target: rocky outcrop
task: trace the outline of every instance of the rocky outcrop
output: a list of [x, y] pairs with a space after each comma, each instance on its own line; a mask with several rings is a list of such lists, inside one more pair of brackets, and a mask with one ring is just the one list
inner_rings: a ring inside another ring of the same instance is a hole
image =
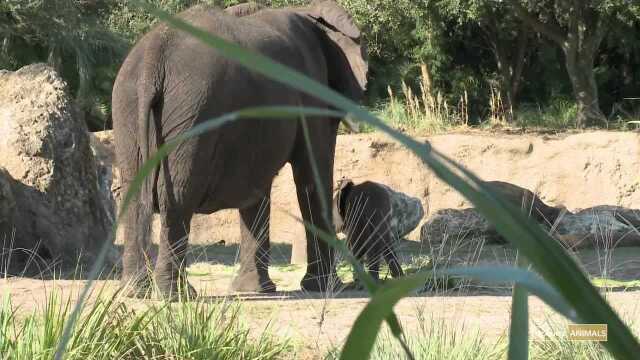
[[0, 164], [14, 180], [12, 190], [15, 201], [15, 220], [13, 226], [13, 248], [33, 249], [38, 244], [38, 254], [74, 266], [79, 255], [94, 255], [102, 244], [108, 239], [113, 219], [113, 202], [110, 191], [103, 191], [106, 185], [95, 163], [86, 126], [73, 105], [66, 91], [66, 85], [53, 69], [43, 64], [34, 64], [13, 72], [0, 72]]
[[[619, 222], [623, 214], [630, 214], [620, 209], [640, 208], [640, 187], [637, 174], [640, 170], [640, 137], [637, 133], [597, 131], [575, 134], [544, 135], [528, 134], [513, 135], [487, 132], [439, 135], [426, 139], [436, 148], [485, 179], [500, 179], [506, 186], [494, 188], [507, 198], [511, 197], [515, 206], [526, 209], [527, 214], [548, 225], [567, 207], [566, 217], [582, 208], [592, 207], [599, 204], [616, 203], [622, 206], [615, 214]], [[414, 240], [431, 238], [436, 244], [443, 233], [449, 237], [467, 233], [467, 238], [481, 236], [490, 242], [500, 243], [504, 241], [475, 210], [470, 209], [470, 202], [440, 180], [413, 154], [380, 133], [338, 136], [334, 172], [334, 178], [348, 177], [358, 181], [368, 180], [387, 184], [392, 188], [419, 199], [427, 215], [417, 228], [405, 237]], [[273, 242], [294, 244], [293, 262], [304, 262], [304, 227], [296, 220], [300, 215], [290, 166], [286, 165], [275, 179], [272, 192], [271, 236]], [[240, 235], [237, 210], [224, 210], [212, 215], [196, 215], [192, 221], [190, 241], [195, 244], [209, 244], [224, 240], [227, 244], [237, 242]], [[108, 131], [101, 134], [101, 141], [112, 152], [111, 135]], [[117, 169], [114, 169], [114, 187], [117, 191]], [[537, 196], [533, 198], [527, 188], [534, 189]], [[522, 201], [524, 194], [535, 201]], [[428, 232], [435, 236], [420, 236]], [[488, 185], [501, 183], [489, 181]], [[601, 184], [595, 190], [593, 184]]]
[[[560, 207], [548, 206], [528, 190], [512, 184], [497, 182], [492, 182], [489, 186], [507, 200], [517, 207], [520, 203], [522, 210], [541, 225], [556, 239], [568, 248], [574, 249], [591, 247], [608, 248], [627, 246], [640, 246], [640, 211], [616, 206], [597, 206], [572, 213]], [[472, 208], [459, 210], [455, 209], [442, 209], [435, 212], [425, 223], [421, 229], [421, 241], [431, 245], [454, 244], [458, 245], [463, 242], [481, 241], [487, 244], [496, 243], [506, 243], [505, 239], [500, 236], [492, 225], [479, 212]]]
[[628, 209], [616, 206], [598, 206], [578, 211], [574, 214], [568, 214], [562, 217], [553, 232], [553, 236], [570, 248], [583, 248], [587, 247], [610, 248], [625, 246], [640, 246], [640, 210]]
[[10, 236], [13, 230], [15, 222], [15, 210], [16, 204], [12, 189], [13, 179], [10, 175], [4, 168], [0, 167], [0, 243], [4, 244], [10, 241]]

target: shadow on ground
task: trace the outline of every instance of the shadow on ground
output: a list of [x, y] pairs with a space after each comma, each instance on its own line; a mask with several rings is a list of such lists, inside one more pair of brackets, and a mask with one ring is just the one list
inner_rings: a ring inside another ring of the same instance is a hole
[[[437, 247], [432, 247], [416, 241], [401, 240], [398, 253], [406, 267], [412, 271], [428, 269], [444, 269], [449, 267], [486, 265], [514, 265], [516, 250], [509, 245], [484, 245], [480, 242], [451, 243]], [[571, 253], [581, 266], [593, 278], [614, 280], [604, 285], [613, 291], [628, 291], [640, 288], [640, 247], [625, 247], [609, 249], [582, 249]], [[274, 243], [271, 248], [272, 252], [271, 271], [274, 281], [284, 278], [290, 283], [285, 290], [274, 294], [244, 294], [216, 296], [211, 299], [236, 296], [248, 301], [258, 301], [277, 298], [287, 299], [312, 298], [325, 298], [327, 294], [308, 293], [290, 288], [297, 286], [297, 279], [293, 285], [293, 275], [304, 273], [304, 265], [290, 265], [292, 248], [291, 244]], [[188, 266], [207, 266], [207, 276], [233, 277], [239, 254], [239, 244], [213, 243], [215, 244], [194, 244], [190, 246], [187, 258]], [[28, 271], [13, 270], [6, 275], [48, 280], [54, 279], [77, 280], [87, 279], [91, 264], [85, 262], [73, 268], [61, 268], [59, 263], [48, 264], [35, 261]], [[483, 284], [465, 280], [460, 287], [453, 286], [433, 291], [421, 292], [419, 296], [464, 294], [466, 296], [481, 295], [486, 296], [507, 294], [511, 291], [508, 284], [497, 285]], [[350, 298], [367, 297], [367, 292], [348, 289], [330, 294], [334, 298], [346, 297]], [[102, 272], [100, 279], [106, 280], [118, 278], [119, 266], [111, 265]], [[117, 245], [114, 250], [118, 254], [122, 254], [122, 246]], [[154, 243], [152, 254], [157, 253], [157, 247]], [[0, 257], [0, 265], [6, 261]]]

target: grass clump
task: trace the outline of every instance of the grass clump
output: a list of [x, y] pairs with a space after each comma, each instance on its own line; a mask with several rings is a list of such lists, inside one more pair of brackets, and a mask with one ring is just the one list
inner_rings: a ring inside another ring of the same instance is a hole
[[[63, 359], [268, 359], [282, 358], [292, 349], [287, 339], [276, 339], [266, 328], [257, 338], [249, 334], [249, 329], [239, 320], [240, 306], [223, 302], [211, 303], [197, 302], [168, 304], [164, 303], [152, 304], [142, 310], [135, 311], [123, 302], [117, 301], [115, 297], [98, 296], [96, 300], [82, 309], [82, 315], [73, 329]], [[61, 302], [59, 297], [52, 292], [43, 307], [23, 317], [19, 308], [13, 306], [10, 297], [6, 296], [0, 310], [0, 359], [53, 359], [61, 337], [65, 323], [70, 315], [71, 301]]]
[[[506, 352], [506, 343], [502, 338], [495, 340], [488, 340], [482, 337], [478, 331], [473, 332], [463, 328], [454, 328], [444, 320], [426, 319], [417, 314], [420, 319], [418, 327], [413, 333], [407, 334], [406, 341], [415, 359], [434, 360], [491, 360], [503, 359]], [[383, 360], [403, 358], [404, 350], [388, 331], [382, 331], [379, 335], [371, 355], [370, 359]], [[338, 349], [333, 349], [327, 353], [326, 359], [338, 359], [340, 354]]]
[[[443, 132], [453, 127], [467, 125], [469, 119], [468, 108], [468, 98], [466, 93], [459, 99], [458, 104], [449, 104], [445, 96], [439, 91], [434, 90], [427, 65], [422, 63], [419, 90], [416, 94], [406, 83], [402, 82], [400, 95], [395, 94], [389, 86], [387, 90], [390, 99], [383, 104], [373, 109], [373, 113], [394, 128], [414, 133], [430, 134]], [[374, 127], [368, 126], [364, 129], [372, 131]]]
[[523, 105], [519, 108], [515, 115], [515, 125], [519, 127], [558, 129], [577, 129], [576, 119], [577, 113], [577, 106], [574, 101], [566, 99], [556, 99], [547, 106], [543, 108]]
[[569, 340], [566, 335], [567, 331], [566, 324], [546, 318], [541, 324], [535, 324], [541, 335], [531, 340], [531, 355], [532, 359], [539, 359], [572, 360], [576, 359], [595, 360], [615, 359], [600, 343], [592, 341], [577, 341]]

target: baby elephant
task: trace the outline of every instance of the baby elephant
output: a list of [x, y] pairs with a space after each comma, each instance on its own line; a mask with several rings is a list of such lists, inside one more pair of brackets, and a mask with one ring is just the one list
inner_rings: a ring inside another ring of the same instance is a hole
[[424, 214], [420, 201], [395, 191], [384, 185], [368, 181], [356, 185], [350, 179], [343, 179], [339, 182], [333, 201], [333, 218], [336, 232], [342, 232], [346, 235], [348, 247], [356, 258], [364, 263], [369, 273], [375, 280], [379, 280], [379, 269], [382, 258], [388, 264], [391, 274], [394, 278], [404, 275], [394, 248], [399, 239], [415, 228]]

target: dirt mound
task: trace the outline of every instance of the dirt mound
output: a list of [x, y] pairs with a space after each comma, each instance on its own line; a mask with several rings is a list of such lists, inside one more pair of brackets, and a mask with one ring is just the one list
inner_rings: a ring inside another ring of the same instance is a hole
[[[430, 142], [433, 147], [471, 170], [485, 180], [505, 181], [531, 190], [537, 193], [542, 201], [553, 206], [563, 205], [573, 212], [599, 205], [614, 205], [630, 208], [640, 208], [640, 138], [638, 133], [595, 131], [555, 136], [530, 134], [519, 135], [479, 132], [448, 134], [418, 139]], [[358, 182], [368, 180], [379, 182], [412, 196], [419, 197], [426, 212], [423, 222], [434, 212], [441, 209], [462, 209], [472, 206], [469, 202], [440, 180], [413, 154], [383, 134], [339, 135], [337, 142], [334, 178], [348, 177]], [[272, 190], [272, 241], [290, 243], [295, 239], [294, 247], [305, 246], [303, 226], [293, 217], [300, 217], [291, 170], [287, 164], [279, 173]], [[210, 243], [219, 241], [236, 242], [239, 236], [237, 212], [232, 209], [212, 215], [196, 217], [192, 225], [192, 243]], [[407, 238], [418, 241], [420, 225]], [[110, 145], [109, 134], [102, 134], [104, 143]], [[293, 259], [296, 263], [305, 259]]]

